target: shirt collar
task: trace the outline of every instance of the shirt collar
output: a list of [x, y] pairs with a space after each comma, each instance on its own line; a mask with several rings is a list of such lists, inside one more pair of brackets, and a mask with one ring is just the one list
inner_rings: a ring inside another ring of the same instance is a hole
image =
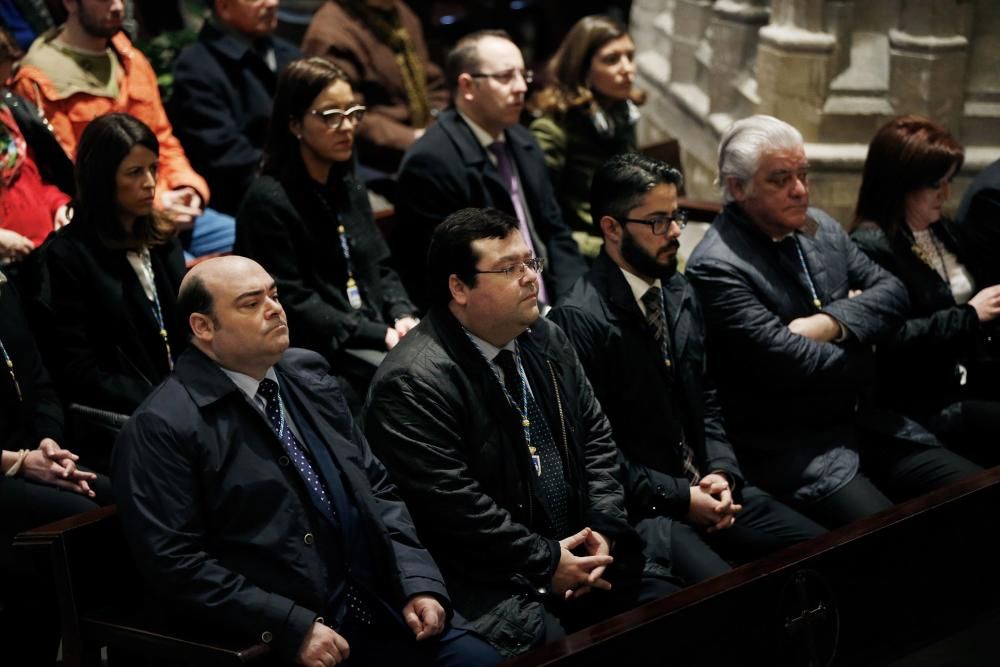
[[660, 278], [656, 278], [652, 284], [647, 283], [645, 280], [629, 272], [623, 268], [619, 267], [641, 311], [645, 314], [646, 309], [642, 299], [645, 294], [650, 288], [655, 287], [660, 288], [662, 293], [662, 282]]
[[496, 142], [505, 142], [505, 133], [502, 131], [498, 137], [493, 137], [484, 129], [473, 121], [466, 115], [460, 111], [456, 110], [459, 115], [468, 125], [476, 138], [483, 147], [488, 149], [490, 145]]
[[466, 330], [470, 339], [479, 350], [483, 356], [491, 362], [494, 362], [496, 355], [503, 349], [509, 350], [517, 356], [516, 339], [511, 340], [503, 347], [499, 348], [473, 334], [471, 331]]
[[[251, 376], [219, 366], [219, 367], [245, 395], [253, 401], [255, 401], [260, 382]], [[273, 366], [265, 373], [265, 378], [270, 379], [277, 383], [277, 377]]]

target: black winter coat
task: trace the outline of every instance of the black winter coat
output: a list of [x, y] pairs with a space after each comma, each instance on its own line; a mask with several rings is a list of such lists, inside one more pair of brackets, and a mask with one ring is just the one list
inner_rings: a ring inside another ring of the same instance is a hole
[[181, 52], [174, 64], [172, 95], [168, 103], [168, 111], [175, 132], [191, 165], [207, 182], [212, 194], [212, 208], [234, 216], [257, 172], [271, 116], [273, 97], [278, 76], [288, 63], [301, 56], [298, 47], [276, 36], [272, 39], [277, 71], [270, 70], [259, 52], [253, 49], [249, 41], [226, 32], [209, 20], [205, 22], [196, 41]]
[[[208, 623], [245, 640], [272, 642], [279, 657], [290, 663], [317, 617], [328, 613], [329, 596], [344, 578], [327, 548], [334, 532], [314, 504], [267, 418], [207, 356], [192, 347], [178, 361], [176, 373], [154, 391], [123, 429], [115, 448], [112, 476], [125, 533], [141, 573], [155, 592], [168, 603], [168, 609], [188, 622]], [[352, 420], [339, 387], [322, 358], [307, 350], [289, 349], [275, 367], [282, 388], [302, 410], [341, 471], [341, 478], [357, 509], [375, 561], [369, 565], [380, 585], [379, 596], [398, 612], [414, 594], [433, 593], [448, 610], [448, 597], [438, 568], [418, 538], [406, 508]]]
[[[992, 344], [995, 327], [981, 325], [974, 308], [969, 304], [957, 305], [949, 287], [936, 271], [920, 259], [912, 250], [913, 240], [903, 232], [891, 240], [875, 223], [863, 223], [852, 235], [852, 239], [865, 254], [903, 282], [907, 289], [911, 305], [907, 318], [891, 339], [878, 347], [878, 396], [882, 404], [914, 416], [940, 412], [946, 405], [963, 398], [960, 365], [966, 369], [969, 381], [975, 381]], [[968, 252], [968, 242], [961, 228], [945, 218], [929, 228], [938, 240], [957, 256], [972, 276], [978, 290], [986, 286], [983, 267], [977, 262], [975, 253]]]
[[[470, 128], [453, 108], [441, 113], [435, 124], [407, 151], [400, 168], [396, 197], [398, 224], [392, 236], [393, 255], [408, 290], [422, 306], [426, 300], [425, 272], [427, 251], [434, 228], [453, 212], [468, 207], [499, 209], [513, 216], [515, 211], [509, 194], [499, 172]], [[547, 258], [543, 277], [550, 299], [558, 300], [586, 270], [586, 265], [560, 211], [541, 149], [529, 130], [518, 124], [505, 131], [506, 140], [519, 174], [537, 237], [535, 245], [537, 255]]]
[[[620, 270], [602, 249], [589, 273], [579, 280], [560, 305], [550, 313], [550, 319], [560, 325], [574, 345], [601, 406], [613, 428], [614, 440], [626, 458], [628, 501], [632, 522], [645, 516], [663, 514], [684, 519], [690, 506], [690, 482], [685, 473], [680, 452], [667, 441], [671, 429], [665, 419], [679, 419], [688, 444], [695, 453], [695, 464], [703, 474], [713, 471], [725, 471], [739, 487], [742, 475], [724, 427], [714, 385], [707, 375], [703, 317], [695, 293], [682, 275], [676, 274], [663, 285], [671, 339], [672, 373], [664, 366], [661, 350]], [[677, 415], [671, 396], [675, 396], [681, 415]]]
[[[758, 468], [750, 477], [779, 496], [798, 488], [807, 465], [834, 446], [856, 446], [855, 426], [860, 399], [871, 391], [876, 373], [872, 343], [887, 340], [902, 321], [909, 303], [904, 286], [860, 252], [837, 222], [818, 209], [809, 209], [810, 223], [796, 234], [821, 304], [818, 309], [794, 247], [784, 248], [759, 231], [736, 204], [729, 204], [718, 216], [688, 262], [686, 273], [705, 310], [711, 370], [717, 380], [728, 431], [746, 468], [756, 460], [768, 460], [765, 471]], [[829, 314], [846, 328], [848, 338], [840, 344], [815, 342], [788, 330], [789, 321], [820, 312]], [[848, 299], [848, 290], [862, 289], [861, 295]]]
[[[374, 379], [365, 410], [365, 432], [374, 451], [386, 465], [412, 513], [424, 541], [444, 572], [455, 609], [506, 655], [521, 653], [539, 642], [544, 635], [542, 607], [561, 553], [557, 539], [539, 532], [546, 506], [524, 440], [520, 416], [509, 404], [492, 369], [447, 308], [437, 307], [388, 354]], [[570, 490], [569, 527], [575, 531], [586, 525], [615, 541], [615, 568], [642, 569], [641, 542], [627, 521], [616, 450], [611, 431], [569, 341], [557, 326], [542, 318], [518, 339], [522, 360], [535, 397], [564, 458]]]
[[[416, 310], [389, 261], [389, 251], [375, 224], [365, 188], [349, 175], [340, 181], [332, 174], [333, 185], [325, 187], [308, 178], [303, 169], [280, 180], [264, 175], [254, 182], [238, 214], [234, 252], [257, 260], [275, 279], [288, 320], [293, 345], [314, 350], [325, 356], [336, 367], [338, 353], [347, 348], [385, 350], [386, 329], [402, 316], [415, 314]], [[347, 266], [342, 250], [338, 224], [342, 224], [346, 230], [354, 276], [360, 288], [364, 307], [356, 311], [349, 303], [346, 292]]]

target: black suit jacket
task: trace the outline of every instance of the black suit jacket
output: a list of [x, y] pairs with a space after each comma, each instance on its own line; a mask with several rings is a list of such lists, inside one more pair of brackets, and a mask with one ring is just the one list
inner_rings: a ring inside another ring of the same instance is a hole
[[278, 37], [272, 38], [277, 70], [273, 72], [249, 42], [221, 29], [212, 21], [206, 21], [196, 41], [181, 52], [174, 65], [174, 80], [168, 110], [174, 129], [193, 168], [207, 180], [212, 193], [211, 205], [215, 209], [234, 216], [258, 168], [270, 118], [277, 77], [289, 62], [301, 56], [297, 47]]
[[[150, 304], [124, 250], [106, 248], [84, 222], [76, 222], [52, 234], [41, 248], [41, 275], [38, 297], [32, 312], [41, 350], [64, 400], [122, 413], [130, 413], [170, 371], [165, 348]], [[185, 268], [182, 248], [175, 238], [153, 249], [151, 255], [156, 287], [174, 358], [186, 347], [187, 336], [176, 321], [176, 296]]]
[[[498, 171], [470, 128], [453, 108], [441, 113], [436, 123], [407, 152], [400, 167], [396, 200], [399, 223], [392, 236], [392, 250], [405, 285], [419, 305], [426, 305], [426, 288], [424, 280], [427, 251], [433, 229], [450, 214], [465, 207], [494, 207], [515, 216], [510, 196]], [[543, 277], [551, 299], [558, 299], [587, 268], [560, 212], [542, 152], [530, 131], [518, 124], [505, 131], [506, 140], [517, 167], [537, 237], [536, 249], [547, 261]]]
[[[622, 272], [602, 249], [589, 273], [579, 279], [560, 305], [550, 313], [550, 319], [560, 325], [574, 345], [598, 399], [613, 428], [614, 440], [625, 457], [628, 474], [627, 493], [632, 521], [655, 513], [684, 518], [690, 506], [690, 486], [679, 451], [667, 438], [671, 430], [664, 421], [672, 416], [680, 420], [688, 443], [695, 454], [695, 463], [702, 473], [724, 471], [737, 483], [742, 477], [736, 457], [726, 435], [714, 388], [706, 373], [704, 326], [701, 310], [692, 288], [680, 273], [663, 283], [667, 320], [671, 336], [672, 374], [663, 363], [661, 348], [651, 332]], [[675, 397], [680, 415], [672, 403]]]
[[[123, 429], [114, 450], [113, 478], [125, 532], [142, 574], [171, 609], [194, 621], [210, 623], [246, 639], [271, 640], [280, 657], [291, 661], [316, 617], [328, 613], [329, 596], [345, 575], [333, 566], [331, 525], [320, 514], [267, 419], [212, 360], [193, 347], [178, 360], [176, 372], [154, 391]], [[435, 562], [421, 545], [406, 508], [350, 416], [339, 387], [319, 354], [292, 348], [275, 367], [282, 388], [296, 405], [304, 407], [310, 430], [323, 435], [323, 443], [342, 473], [341, 478], [358, 511], [375, 559], [370, 566], [381, 586], [377, 593], [398, 612], [413, 595], [429, 592], [448, 605], [447, 592]]]

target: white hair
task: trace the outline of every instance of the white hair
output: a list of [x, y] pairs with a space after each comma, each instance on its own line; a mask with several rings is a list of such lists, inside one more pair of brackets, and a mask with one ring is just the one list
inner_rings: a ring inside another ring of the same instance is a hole
[[735, 122], [726, 130], [720, 142], [718, 156], [719, 181], [724, 201], [728, 203], [734, 200], [727, 181], [730, 177], [743, 184], [750, 184], [753, 176], [759, 165], [760, 159], [764, 152], [801, 148], [804, 143], [802, 135], [797, 129], [785, 122], [769, 115], [754, 115]]

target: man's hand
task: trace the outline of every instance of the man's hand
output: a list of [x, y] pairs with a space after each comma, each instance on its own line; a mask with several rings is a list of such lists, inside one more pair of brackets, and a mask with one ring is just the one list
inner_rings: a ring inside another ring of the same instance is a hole
[[163, 212], [179, 231], [193, 228], [194, 219], [203, 213], [203, 205], [201, 197], [198, 192], [189, 186], [185, 186], [177, 189], [164, 192], [160, 199], [163, 206]]
[[395, 321], [394, 328], [401, 338], [402, 337], [418, 324], [419, 320], [410, 316], [406, 316]]
[[62, 448], [51, 438], [44, 438], [40, 443], [38, 448], [27, 455], [20, 472], [24, 478], [61, 488], [93, 498], [96, 494], [89, 488], [89, 482], [96, 479], [96, 474], [76, 469], [76, 462], [79, 457], [70, 451]]
[[788, 329], [793, 333], [817, 342], [832, 342], [838, 339], [841, 334], [840, 324], [831, 316], [824, 313], [818, 313], [811, 316], [794, 319], [788, 325]]
[[414, 633], [417, 641], [440, 634], [445, 626], [445, 611], [437, 599], [430, 595], [417, 595], [411, 598], [403, 610], [403, 616], [407, 624]]
[[390, 350], [398, 344], [400, 339], [400, 334], [396, 329], [392, 328], [387, 328], [385, 337], [384, 342], [387, 350]]
[[702, 478], [697, 486], [691, 487], [690, 492], [691, 497], [688, 515], [688, 519], [697, 526], [705, 528], [707, 532], [713, 532], [731, 527], [735, 522], [735, 516], [743, 507], [733, 502], [731, 489], [728, 481], [724, 476], [717, 473], [712, 473]]
[[350, 649], [347, 641], [340, 635], [330, 628], [320, 623], [314, 623], [309, 632], [304, 639], [296, 659], [299, 664], [305, 667], [330, 667], [342, 663], [349, 657]]
[[72, 218], [71, 214], [72, 210], [67, 203], [58, 208], [54, 216], [53, 225], [53, 230], [58, 230], [70, 223]]
[[[611, 583], [600, 577], [604, 569], [614, 561], [613, 557], [606, 553], [601, 553], [580, 557], [573, 554], [572, 550], [593, 540], [593, 531], [588, 527], [575, 534], [560, 541], [561, 552], [559, 562], [551, 583], [552, 592], [567, 599], [573, 597], [577, 589], [583, 588], [581, 595], [591, 588], [599, 588], [603, 590], [611, 590]], [[601, 540], [607, 547], [607, 541], [600, 535], [597, 541], [592, 541], [587, 548], [599, 550]], [[599, 568], [597, 574], [592, 578], [593, 572]]]
[[18, 233], [8, 229], [0, 229], [0, 260], [9, 261], [15, 261], [22, 258], [33, 250], [34, 246], [28, 238]]
[[980, 291], [968, 301], [969, 305], [974, 306], [979, 322], [988, 322], [993, 320], [1000, 315], [1000, 285], [996, 285], [986, 288]]

